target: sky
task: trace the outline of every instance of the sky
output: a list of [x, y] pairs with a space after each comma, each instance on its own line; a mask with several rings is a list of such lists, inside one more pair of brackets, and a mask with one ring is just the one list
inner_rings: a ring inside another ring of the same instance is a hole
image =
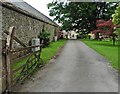
[[53, 20], [53, 17], [49, 16], [49, 11], [47, 7], [47, 4], [52, 2], [54, 0], [23, 0], [26, 2], [39, 11], [48, 17]]

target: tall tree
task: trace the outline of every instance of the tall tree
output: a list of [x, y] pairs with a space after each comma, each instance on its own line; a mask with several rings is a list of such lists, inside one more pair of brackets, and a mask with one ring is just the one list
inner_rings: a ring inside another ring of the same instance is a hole
[[72, 2], [58, 2], [56, 1], [48, 4], [48, 9], [50, 9], [50, 16], [53, 16], [54, 18], [54, 20], [56, 20], [60, 23], [62, 24], [62, 28], [65, 30], [78, 30], [79, 32], [83, 32], [84, 34], [84, 32], [88, 33], [93, 30], [96, 29], [96, 20], [101, 19], [99, 18], [104, 18], [102, 19], [106, 20], [110, 19], [111, 16], [114, 12], [114, 8], [116, 7], [116, 3], [97, 2], [76, 2], [78, 3]]

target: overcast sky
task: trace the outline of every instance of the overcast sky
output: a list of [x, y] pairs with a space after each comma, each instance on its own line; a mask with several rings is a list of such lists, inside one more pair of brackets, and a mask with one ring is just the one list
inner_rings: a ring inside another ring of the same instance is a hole
[[23, 0], [26, 2], [31, 5], [31, 6], [35, 8], [42, 13], [48, 17], [52, 19], [54, 19], [50, 16], [49, 15], [49, 11], [47, 7], [47, 4], [52, 2], [54, 0]]

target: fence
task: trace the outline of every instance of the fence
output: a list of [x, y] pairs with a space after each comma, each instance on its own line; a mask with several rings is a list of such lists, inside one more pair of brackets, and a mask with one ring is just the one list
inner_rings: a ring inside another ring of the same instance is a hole
[[[3, 32], [7, 34], [6, 49], [3, 50], [4, 55], [5, 53], [6, 59], [6, 72], [7, 76], [6, 74], [7, 81], [6, 79], [7, 83], [7, 90], [8, 92], [12, 92], [14, 87], [15, 86], [19, 83], [23, 82], [38, 65], [40, 67], [44, 65], [43, 61], [40, 57], [41, 54], [42, 44], [30, 46], [27, 46], [22, 42], [15, 36], [14, 35], [15, 31], [15, 27], [13, 26], [9, 28], [9, 31], [5, 31]], [[13, 45], [13, 41], [16, 41], [20, 46], [18, 48], [14, 48], [12, 47]], [[39, 50], [35, 51], [31, 50], [36, 48], [39, 48]]]

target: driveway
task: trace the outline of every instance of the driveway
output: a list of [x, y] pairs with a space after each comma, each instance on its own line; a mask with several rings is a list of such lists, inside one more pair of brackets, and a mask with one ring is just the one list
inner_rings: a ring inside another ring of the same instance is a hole
[[29, 80], [24, 83], [19, 90], [19, 92], [118, 92], [118, 75], [114, 69], [113, 70], [106, 59], [105, 61], [105, 58], [87, 46], [82, 42], [78, 40], [68, 40], [65, 46], [62, 50], [59, 57], [52, 63], [48, 64], [44, 69], [39, 71], [31, 78], [33, 80]]

